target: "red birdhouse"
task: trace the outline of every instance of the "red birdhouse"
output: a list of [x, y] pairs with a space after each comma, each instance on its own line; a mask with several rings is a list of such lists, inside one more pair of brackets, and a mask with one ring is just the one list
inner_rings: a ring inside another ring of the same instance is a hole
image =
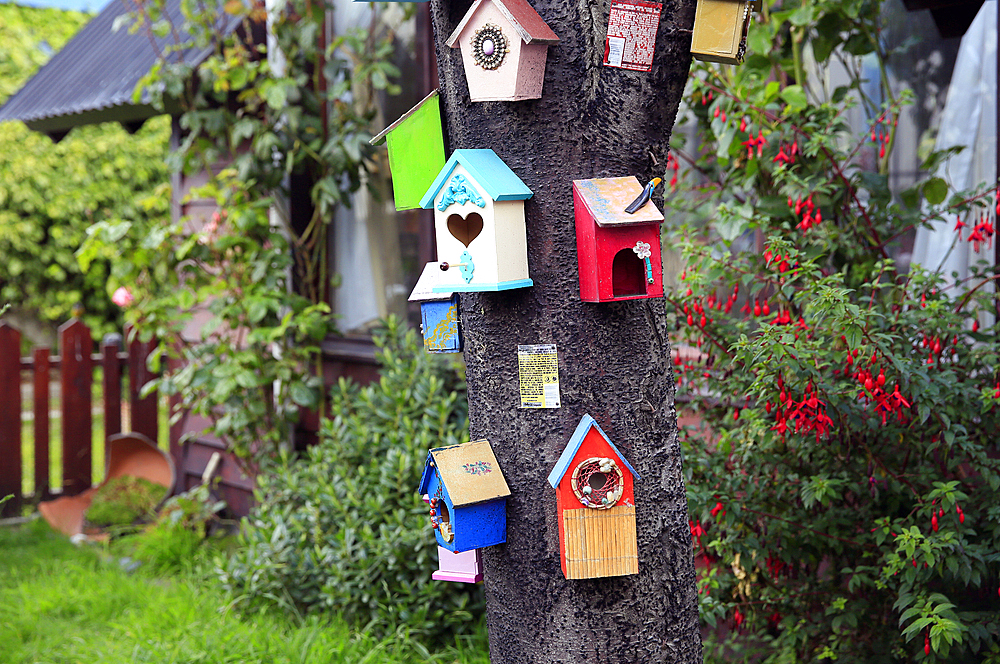
[[562, 568], [567, 580], [638, 574], [638, 562], [633, 481], [640, 477], [591, 416], [585, 414], [547, 479], [557, 492], [557, 510]]
[[644, 191], [637, 178], [629, 177], [577, 180], [573, 182], [580, 290], [581, 300], [588, 302], [605, 302], [663, 296], [660, 226], [664, 218], [653, 202], [649, 201], [632, 215], [623, 210]]

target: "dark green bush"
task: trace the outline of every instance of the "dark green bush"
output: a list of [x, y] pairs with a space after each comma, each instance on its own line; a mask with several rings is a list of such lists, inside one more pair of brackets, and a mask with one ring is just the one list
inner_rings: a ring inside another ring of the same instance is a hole
[[482, 592], [475, 586], [431, 581], [431, 574], [437, 567], [436, 545], [427, 519], [427, 508], [416, 492], [427, 449], [466, 441], [467, 409], [463, 383], [456, 369], [435, 356], [425, 354], [417, 336], [391, 319], [377, 337], [382, 380], [362, 388], [344, 380], [332, 390], [329, 418], [322, 424], [321, 439], [302, 459], [286, 463], [259, 480], [259, 506], [245, 524], [239, 552], [228, 560], [222, 572], [223, 582], [246, 603], [276, 603], [291, 611], [328, 610], [382, 634], [405, 625], [412, 633], [432, 640], [471, 627], [483, 610]]

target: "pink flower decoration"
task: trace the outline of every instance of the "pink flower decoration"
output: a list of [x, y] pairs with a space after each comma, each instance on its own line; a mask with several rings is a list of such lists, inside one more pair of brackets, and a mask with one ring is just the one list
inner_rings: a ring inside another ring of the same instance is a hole
[[119, 287], [114, 293], [111, 298], [112, 302], [118, 306], [123, 308], [129, 306], [134, 300], [134, 298], [130, 291], [125, 287]]

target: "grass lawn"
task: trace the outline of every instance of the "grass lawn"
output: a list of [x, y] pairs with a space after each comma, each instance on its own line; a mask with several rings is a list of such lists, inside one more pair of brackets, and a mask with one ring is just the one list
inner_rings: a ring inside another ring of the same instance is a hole
[[381, 640], [353, 631], [337, 620], [309, 617], [297, 624], [272, 613], [243, 614], [230, 608], [228, 600], [211, 580], [194, 571], [171, 576], [156, 576], [141, 568], [131, 573], [124, 571], [117, 557], [91, 547], [77, 548], [39, 521], [18, 528], [0, 528], [0, 633], [0, 662], [7, 664], [117, 664], [137, 662], [160, 664], [229, 663], [388, 663], [489, 664], [484, 631], [476, 638], [433, 652], [402, 634]]

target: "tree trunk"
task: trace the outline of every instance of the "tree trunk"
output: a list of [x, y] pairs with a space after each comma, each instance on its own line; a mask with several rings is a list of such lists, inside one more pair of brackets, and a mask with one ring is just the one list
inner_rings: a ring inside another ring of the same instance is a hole
[[[449, 148], [492, 148], [535, 193], [525, 204], [529, 268], [534, 287], [497, 293], [463, 294], [462, 303], [472, 439], [489, 438], [512, 492], [507, 512], [507, 543], [483, 550], [491, 660], [495, 664], [701, 662], [701, 653], [692, 549], [673, 398], [675, 393], [663, 298], [604, 304], [581, 303], [579, 293], [572, 185], [574, 179], [636, 175], [642, 183], [664, 172], [670, 133], [687, 76], [694, 0], [664, 3], [652, 71], [636, 72], [602, 66], [610, 3], [534, 0], [533, 6], [561, 40], [549, 48], [542, 99], [529, 101], [471, 103], [459, 51], [443, 44], [470, 6], [469, 0], [434, 0], [432, 10]], [[570, 581], [561, 571], [555, 493], [545, 480], [585, 412], [593, 416], [643, 478], [635, 484], [639, 575]], [[562, 407], [557, 409], [519, 409], [517, 344], [555, 343], [558, 350]]]

